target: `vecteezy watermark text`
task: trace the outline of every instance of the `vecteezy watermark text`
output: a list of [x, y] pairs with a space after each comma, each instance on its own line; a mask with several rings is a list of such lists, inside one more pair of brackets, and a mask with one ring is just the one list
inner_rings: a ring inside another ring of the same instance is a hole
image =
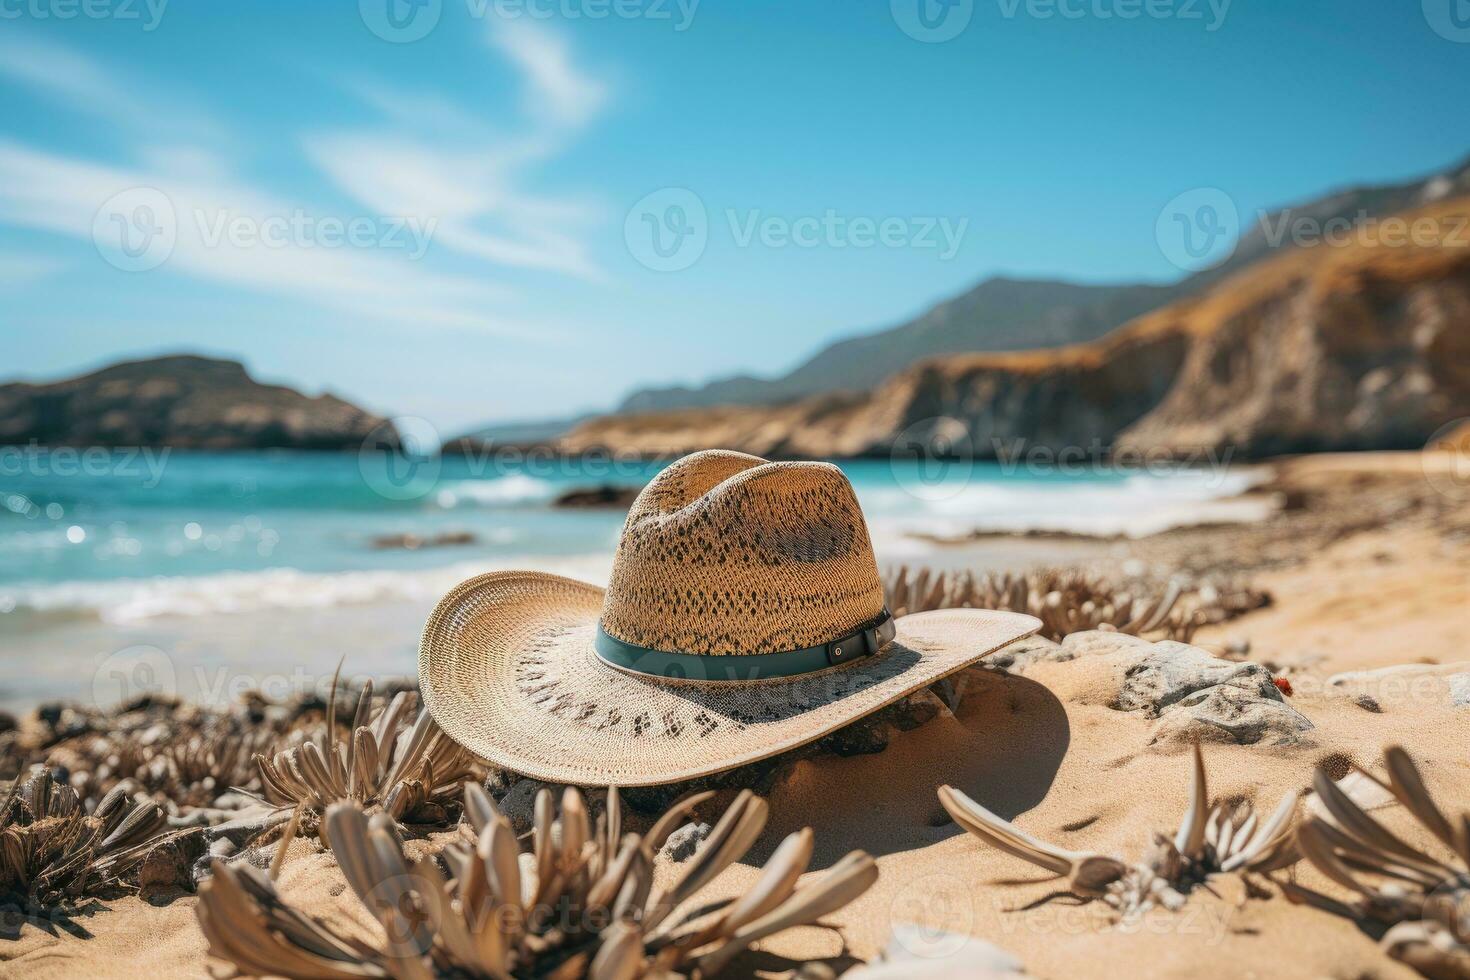
[[316, 214], [301, 207], [274, 214], [238, 212], [230, 208], [191, 208], [181, 214], [167, 194], [154, 187], [132, 187], [113, 195], [99, 207], [93, 218], [92, 237], [98, 252], [108, 263], [126, 272], [140, 272], [159, 267], [171, 256], [181, 236], [204, 249], [377, 249], [403, 252], [412, 261], [424, 257], [438, 224], [438, 217]]
[[0, 0], [0, 20], [7, 20], [68, 21], [80, 18], [90, 20], [113, 20], [123, 22], [138, 22], [144, 32], [150, 32], [157, 28], [165, 13], [169, 0]]
[[937, 250], [938, 258], [948, 261], [959, 251], [970, 219], [936, 216], [875, 218], [843, 215], [833, 209], [827, 209], [819, 215], [790, 216], [765, 214], [761, 209], [726, 209], [724, 214], [736, 247], [746, 248], [755, 243], [768, 248], [871, 248]]
[[[598, 21], [607, 19], [634, 20], [669, 23], [675, 32], [687, 31], [692, 24], [701, 0], [462, 0], [465, 12], [470, 19], [483, 20], [491, 16], [510, 21], [521, 19], [544, 20], [558, 19]], [[369, 31], [381, 39], [393, 43], [409, 43], [423, 39], [437, 27], [444, 12], [445, 0], [359, 0], [359, 16]]]
[[213, 249], [224, 243], [236, 248], [379, 248], [405, 251], [410, 259], [423, 258], [438, 222], [436, 218], [421, 219], [416, 216], [356, 216], [347, 218], [331, 215], [314, 215], [300, 208], [281, 215], [260, 216], [235, 213], [228, 209], [209, 211], [197, 208], [193, 213], [202, 244]]
[[1207, 32], [1214, 32], [1223, 26], [1233, 0], [995, 0], [1003, 17], [1008, 20], [1023, 16], [1039, 20], [1081, 20], [1085, 19], [1130, 21], [1142, 19], [1192, 21], [1201, 22]]
[[471, 17], [482, 18], [489, 14], [508, 20], [524, 17], [535, 20], [603, 20], [607, 19], [669, 21], [675, 33], [686, 31], [692, 24], [701, 0], [465, 0]]
[[1325, 218], [1297, 213], [1290, 208], [1276, 213], [1259, 212], [1258, 225], [1267, 244], [1273, 249], [1285, 244], [1306, 248], [1321, 246], [1333, 247], [1366, 246], [1405, 247], [1470, 247], [1470, 217], [1463, 215], [1406, 217], [1402, 216], [1374, 217], [1364, 208], [1352, 215], [1338, 215]]
[[153, 489], [161, 480], [171, 451], [170, 447], [93, 447], [43, 446], [33, 442], [26, 445], [0, 446], [0, 477], [32, 476], [37, 477], [110, 477], [139, 481], [144, 488]]
[[[993, 0], [1001, 18], [1008, 21], [1024, 18], [1040, 21], [1078, 21], [1086, 19], [1101, 21], [1171, 20], [1200, 23], [1208, 33], [1220, 30], [1227, 17], [1233, 0]], [[895, 23], [908, 36], [925, 43], [941, 43], [956, 38], [970, 26], [976, 12], [977, 0], [890, 0], [890, 10]]]
[[223, 708], [240, 702], [248, 695], [257, 695], [271, 702], [281, 702], [307, 694], [326, 700], [334, 684], [341, 690], [359, 690], [370, 675], [339, 674], [334, 670], [308, 670], [303, 664], [285, 664], [275, 670], [253, 669], [248, 667], [195, 664], [181, 666], [171, 654], [156, 646], [140, 645], [119, 649], [100, 658], [93, 666], [91, 702], [102, 709], [146, 697], [178, 698], [204, 707]]
[[1006, 476], [1022, 472], [1028, 475], [1056, 475], [1073, 477], [1113, 472], [1165, 476], [1185, 470], [1208, 473], [1216, 482], [1224, 477], [1234, 457], [1235, 447], [1202, 446], [1185, 449], [1178, 447], [1148, 448], [1109, 445], [1096, 438], [1086, 445], [1053, 446], [1032, 443], [1023, 438], [1005, 440], [991, 439], [992, 455]]
[[[1470, 217], [1458, 214], [1405, 216], [1401, 215], [1375, 216], [1364, 208], [1348, 214], [1320, 215], [1288, 207], [1275, 212], [1255, 211], [1253, 230], [1270, 250], [1283, 247], [1316, 248], [1382, 247], [1387, 248], [1470, 248]], [[1247, 232], [1234, 198], [1218, 187], [1200, 187], [1181, 193], [1169, 201], [1156, 217], [1155, 238], [1162, 254], [1175, 266], [1191, 273], [1222, 264], [1234, 254]]]
[[1110, 444], [1096, 437], [1087, 444], [1059, 444], [1035, 443], [1023, 437], [973, 440], [969, 425], [963, 419], [939, 415], [911, 423], [893, 440], [890, 455], [891, 472], [900, 487], [917, 498], [932, 501], [948, 500], [964, 492], [975, 480], [986, 478], [983, 472], [977, 476], [977, 463], [993, 463], [1004, 476], [1058, 477], [1071, 478], [1107, 475], [1141, 475], [1165, 477], [1186, 473], [1195, 474], [1205, 489], [1222, 487], [1234, 457], [1234, 448], [1213, 446], [1145, 448]]
[[725, 208], [721, 213], [722, 221], [711, 222], [704, 200], [687, 188], [669, 187], [643, 196], [628, 212], [624, 226], [625, 241], [631, 255], [646, 268], [663, 272], [686, 270], [702, 257], [714, 232], [723, 229], [734, 248], [803, 249], [909, 249], [933, 253], [940, 261], [952, 260], [959, 251], [969, 227], [969, 218], [933, 215], [885, 216], [847, 214], [831, 207], [812, 214], [775, 214], [760, 208]]

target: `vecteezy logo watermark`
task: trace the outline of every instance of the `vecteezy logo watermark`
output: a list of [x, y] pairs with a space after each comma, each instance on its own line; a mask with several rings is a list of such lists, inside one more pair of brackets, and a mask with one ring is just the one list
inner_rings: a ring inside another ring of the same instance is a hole
[[104, 202], [94, 216], [92, 231], [93, 241], [101, 257], [116, 268], [129, 272], [147, 271], [161, 265], [172, 254], [177, 238], [177, 217], [171, 200], [160, 190], [150, 187], [134, 187], [117, 193]]
[[359, 13], [363, 22], [372, 33], [384, 40], [393, 43], [407, 43], [419, 40], [428, 35], [437, 25], [442, 14], [442, 0], [359, 0]]
[[890, 0], [891, 14], [898, 27], [911, 38], [926, 43], [940, 43], [951, 40], [961, 34], [968, 26], [974, 14], [974, 0]]
[[66, 21], [81, 18], [92, 20], [113, 20], [123, 22], [139, 21], [144, 32], [151, 32], [160, 25], [169, 0], [0, 0], [0, 20], [17, 20], [21, 19]]
[[[968, 228], [969, 219], [938, 216], [885, 216], [847, 215], [830, 208], [816, 214], [794, 215], [770, 214], [759, 208], [725, 208], [721, 215], [732, 246], [743, 249], [755, 246], [772, 249], [868, 249], [872, 248], [933, 250], [941, 261], [948, 261], [957, 254]], [[640, 264], [655, 271], [666, 272], [687, 269], [703, 256], [713, 229], [703, 200], [687, 188], [665, 188], [645, 196], [632, 207], [625, 220], [624, 233], [629, 252]]]
[[1238, 241], [1240, 229], [1238, 210], [1232, 198], [1219, 188], [1198, 188], [1183, 193], [1172, 199], [1158, 215], [1155, 227], [1156, 242], [1166, 259], [1182, 270], [1196, 272], [1217, 265], [1232, 256]]
[[683, 188], [664, 188], [642, 197], [629, 211], [624, 223], [624, 238], [630, 253], [639, 263], [654, 271], [670, 272], [688, 269], [702, 256], [708, 243], [709, 227], [708, 215], [702, 200], [690, 190]]
[[440, 453], [441, 438], [435, 427], [425, 419], [414, 417], [399, 417], [383, 423], [374, 429], [364, 441], [359, 451], [359, 470], [366, 484], [376, 493], [386, 499], [400, 501], [421, 499], [434, 489], [438, 481], [442, 464]]
[[[890, 905], [890, 920], [895, 923], [893, 931], [894, 939], [914, 957], [925, 959], [945, 958], [954, 955], [969, 942], [975, 914], [971, 888], [958, 878], [942, 873], [923, 876], [906, 884], [895, 896]], [[941, 921], [952, 928], [934, 928], [926, 924]]]
[[1470, 500], [1470, 416], [1442, 425], [1427, 441], [1421, 460], [1425, 478], [1433, 489], [1452, 500]]
[[117, 651], [103, 658], [94, 669], [92, 688], [93, 703], [99, 707], [110, 707], [146, 696], [175, 697], [178, 692], [176, 672], [172, 658], [155, 646], [139, 645]]
[[894, 439], [890, 454], [890, 469], [898, 485], [915, 498], [932, 502], [947, 500], [963, 492], [970, 485], [975, 463], [975, 453], [968, 426], [963, 420], [946, 416], [920, 420], [909, 425]]
[[1423, 919], [1427, 922], [1440, 923], [1439, 940], [1462, 956], [1470, 955], [1470, 942], [1466, 941], [1470, 934], [1470, 874], [1461, 873], [1450, 876], [1440, 884], [1425, 898]]
[[402, 251], [414, 262], [425, 256], [438, 223], [437, 217], [357, 215], [353, 216], [317, 215], [300, 208], [277, 214], [238, 213], [228, 208], [193, 208], [181, 216], [168, 196], [154, 187], [136, 187], [121, 192], [108, 199], [94, 216], [92, 237], [100, 255], [110, 264], [129, 273], [147, 271], [162, 265], [174, 252], [181, 232], [187, 233], [190, 242], [207, 249], [329, 249], [346, 248]]
[[1457, 43], [1470, 43], [1470, 0], [1422, 0], [1422, 8], [1425, 19], [1434, 32], [1447, 40]]

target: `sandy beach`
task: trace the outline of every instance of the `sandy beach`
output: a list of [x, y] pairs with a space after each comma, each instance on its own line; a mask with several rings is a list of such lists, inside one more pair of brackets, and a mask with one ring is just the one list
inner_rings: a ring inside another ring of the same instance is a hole
[[[965, 934], [1013, 953], [1030, 976], [1126, 972], [1147, 976], [1411, 976], [1412, 971], [1382, 954], [1371, 929], [1290, 901], [1272, 885], [1224, 874], [1189, 892], [1186, 907], [1119, 922], [1101, 902], [1081, 903], [1029, 864], [988, 847], [953, 824], [935, 796], [937, 786], [952, 785], [1023, 830], [1064, 847], [1136, 858], [1155, 832], [1174, 833], [1186, 808], [1190, 766], [1187, 746], [1165, 714], [1118, 708], [1137, 662], [1153, 648], [1143, 639], [1084, 631], [1004, 669], [982, 665], [952, 679], [955, 697], [921, 728], [893, 734], [883, 752], [846, 756], [821, 753], [790, 765], [769, 796], [771, 820], [750, 854], [710, 886], [715, 895], [740, 895], [782, 836], [805, 825], [817, 832], [813, 869], [829, 867], [851, 849], [870, 851], [881, 869], [877, 885], [819, 928], [802, 927], [764, 941], [738, 963], [760, 976], [787, 976], [803, 961], [820, 960], [838, 972], [879, 956], [897, 923], [917, 924], [925, 958], [951, 951]], [[1304, 791], [1318, 765], [1340, 778], [1357, 765], [1376, 772], [1386, 745], [1409, 747], [1446, 812], [1470, 809], [1470, 759], [1464, 750], [1465, 710], [1450, 694], [1450, 677], [1470, 670], [1463, 647], [1464, 615], [1470, 604], [1470, 504], [1434, 474], [1452, 461], [1385, 454], [1279, 460], [1256, 493], [1275, 499], [1274, 515], [1256, 524], [1183, 529], [1133, 541], [1014, 540], [1003, 545], [1020, 565], [1053, 564], [1060, 551], [1091, 568], [1228, 573], [1270, 593], [1270, 606], [1198, 631], [1193, 644], [1210, 653], [1261, 664], [1291, 686], [1284, 703], [1309, 721], [1308, 729], [1289, 739], [1213, 740], [1204, 746], [1211, 796], [1270, 810], [1284, 794]], [[194, 919], [195, 895], [177, 892], [96, 902], [63, 923], [8, 919], [3, 971], [12, 976], [132, 975], [140, 959], [159, 978], [198, 976], [206, 967], [206, 946]], [[346, 624], [329, 617], [278, 616], [229, 635], [135, 635], [199, 653], [202, 662], [259, 649], [258, 674], [277, 645], [323, 644], [324, 658], [352, 650], [351, 670], [365, 675], [392, 666], [398, 653], [362, 654], [407, 645], [418, 607], [407, 603]], [[286, 900], [345, 929], [373, 932], [351, 892], [344, 890], [332, 855], [312, 839], [294, 841], [278, 884]], [[944, 550], [942, 563], [954, 568], [998, 546], [978, 541]], [[1398, 806], [1377, 815], [1418, 845], [1426, 836]], [[1302, 863], [1289, 873], [1315, 888], [1335, 888]], [[206, 677], [189, 667], [180, 691]]]

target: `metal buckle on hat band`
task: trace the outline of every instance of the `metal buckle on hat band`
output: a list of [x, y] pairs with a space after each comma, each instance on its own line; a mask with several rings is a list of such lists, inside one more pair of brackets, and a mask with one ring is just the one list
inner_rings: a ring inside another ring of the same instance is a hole
[[848, 636], [827, 643], [827, 660], [830, 666], [848, 662], [860, 656], [869, 656], [875, 654], [896, 636], [896, 623], [886, 607], [876, 622]]

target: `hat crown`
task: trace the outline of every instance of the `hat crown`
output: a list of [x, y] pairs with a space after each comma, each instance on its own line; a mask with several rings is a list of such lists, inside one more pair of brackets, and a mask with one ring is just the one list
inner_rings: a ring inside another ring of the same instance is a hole
[[771, 462], [744, 453], [710, 450], [683, 457], [657, 475], [636, 498], [624, 525], [602, 611], [601, 626], [609, 635], [633, 645], [669, 652], [714, 655], [757, 655], [816, 646], [849, 634], [882, 613], [884, 597], [868, 531], [850, 483], [835, 465], [811, 462]]

